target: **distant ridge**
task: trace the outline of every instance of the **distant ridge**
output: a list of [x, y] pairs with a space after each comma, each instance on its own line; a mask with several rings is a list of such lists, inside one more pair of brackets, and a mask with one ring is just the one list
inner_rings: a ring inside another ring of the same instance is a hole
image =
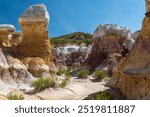
[[72, 33], [60, 36], [52, 38], [53, 39], [74, 39], [81, 40], [92, 39], [93, 37], [93, 35], [88, 33], [80, 32], [76, 32]]

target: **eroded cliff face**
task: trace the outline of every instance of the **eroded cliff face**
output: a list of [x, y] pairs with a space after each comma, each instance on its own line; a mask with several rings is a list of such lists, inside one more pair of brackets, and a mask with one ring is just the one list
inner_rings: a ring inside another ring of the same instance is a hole
[[41, 4], [37, 4], [39, 5], [34, 5], [29, 7], [19, 18], [19, 22], [22, 28], [22, 33], [20, 32], [15, 32], [15, 27], [11, 25], [0, 25], [0, 92], [4, 94], [8, 94], [6, 93], [13, 90], [20, 90], [18, 89], [25, 91], [30, 89], [30, 85], [33, 79], [38, 78], [38, 77], [49, 78], [55, 75], [55, 67], [53, 62], [53, 58], [50, 45], [50, 41], [48, 35], [48, 29], [49, 17], [48, 12], [45, 5]]
[[143, 21], [142, 29], [134, 46], [127, 57], [118, 65], [114, 72], [114, 74], [111, 79], [110, 84], [112, 87], [119, 88], [122, 92], [127, 98], [128, 99], [145, 99], [150, 97], [150, 58], [150, 35], [150, 18], [147, 14], [149, 11], [150, 4], [148, 3], [147, 2], [150, 0], [146, 0], [147, 12], [145, 17]]
[[112, 74], [112, 71], [114, 68], [120, 61], [128, 52], [132, 47], [134, 43], [134, 40], [132, 39], [131, 38], [130, 30], [126, 28], [118, 27], [120, 26], [109, 24], [111, 25], [100, 25], [96, 30], [94, 33], [94, 39], [92, 51], [88, 58], [85, 62], [84, 65], [88, 67], [92, 70], [99, 69], [108, 69], [111, 73], [109, 74]]

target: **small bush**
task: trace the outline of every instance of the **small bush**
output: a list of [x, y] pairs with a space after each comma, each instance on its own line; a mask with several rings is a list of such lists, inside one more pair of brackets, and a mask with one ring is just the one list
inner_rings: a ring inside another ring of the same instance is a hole
[[113, 100], [113, 97], [110, 93], [106, 92], [101, 92], [92, 97], [92, 100]]
[[107, 72], [103, 70], [96, 70], [94, 73], [94, 77], [97, 79], [101, 80], [105, 77], [107, 76]]
[[68, 69], [69, 72], [72, 72], [77, 68], [73, 66], [69, 66]]
[[71, 78], [72, 74], [71, 76], [71, 72], [67, 71], [65, 71], [65, 76]]
[[8, 99], [11, 100], [24, 100], [24, 99], [23, 95], [15, 94], [14, 95], [11, 91], [7, 96]]
[[47, 88], [54, 87], [55, 84], [54, 79], [50, 78], [52, 79], [48, 78], [38, 78], [38, 79], [32, 82], [31, 86], [35, 87], [35, 91], [38, 92], [39, 92]]
[[56, 74], [59, 76], [63, 75], [64, 73], [66, 77], [71, 77], [71, 73], [70, 70], [66, 70], [61, 68], [61, 69], [58, 70]]
[[65, 69], [60, 68], [57, 72], [56, 74], [59, 76], [63, 75], [65, 73]]
[[69, 80], [67, 79], [63, 80], [63, 82], [58, 86], [62, 88], [66, 87], [66, 85], [67, 85]]
[[89, 74], [89, 70], [85, 69], [83, 69], [77, 72], [77, 76], [80, 78], [87, 78], [87, 77]]

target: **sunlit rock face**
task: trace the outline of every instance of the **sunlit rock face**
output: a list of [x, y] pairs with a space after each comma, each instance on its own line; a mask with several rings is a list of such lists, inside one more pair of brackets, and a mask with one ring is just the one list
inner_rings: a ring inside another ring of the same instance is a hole
[[31, 87], [30, 87], [33, 80], [40, 77], [45, 78], [49, 78], [55, 75], [54, 67], [53, 58], [51, 51], [50, 42], [48, 35], [48, 29], [49, 17], [48, 12], [45, 5], [41, 4], [37, 4], [39, 5], [34, 5], [28, 8], [19, 18], [19, 22], [22, 28], [22, 32], [17, 32], [15, 31], [15, 27], [12, 25], [1, 24], [0, 27], [0, 93], [7, 95], [8, 92], [15, 90], [19, 90], [26, 91], [32, 89]]
[[135, 40], [131, 39], [131, 33], [129, 29], [117, 26], [118, 25], [109, 24], [105, 24], [107, 25], [102, 25], [98, 26], [96, 30], [93, 35], [94, 40], [93, 45], [92, 51], [91, 53], [85, 62], [84, 65], [88, 67], [92, 70], [99, 69], [108, 69], [111, 73], [114, 68], [120, 61], [124, 56], [126, 56], [129, 51], [132, 47], [134, 43], [134, 41]]
[[13, 56], [13, 55], [8, 52], [1, 50], [0, 51], [0, 92], [4, 94], [7, 94], [11, 88], [11, 90], [13, 90], [17, 89], [18, 90], [29, 90], [30, 88], [30, 84], [34, 78], [31, 74], [27, 69], [25, 65], [23, 65], [21, 61]]
[[[150, 97], [150, 56], [150, 18], [146, 13], [146, 15], [143, 21], [142, 28], [139, 35], [137, 40], [134, 46], [127, 57], [119, 64], [115, 70], [113, 75], [111, 79], [110, 86], [120, 89], [122, 92], [127, 98], [128, 99], [145, 99]], [[149, 13], [149, 0], [146, 0], [147, 13], [148, 11]]]
[[53, 69], [54, 67], [52, 54], [50, 45], [50, 41], [48, 36], [48, 32], [49, 16], [46, 6], [42, 4], [37, 4], [39, 5], [34, 5], [29, 7], [19, 18], [19, 22], [22, 28], [23, 35], [23, 39], [19, 45], [18, 48], [18, 50], [23, 57], [24, 55], [24, 58], [30, 57], [31, 62], [32, 60], [32, 58], [38, 57], [42, 59], [43, 59], [44, 62], [41, 62], [37, 60], [40, 65], [43, 64], [48, 65], [49, 67], [49, 69]]
[[96, 30], [93, 35], [94, 40], [95, 39], [98, 39], [106, 35], [117, 35], [119, 37], [125, 38], [124, 43], [130, 51], [130, 49], [131, 49], [134, 43], [134, 41], [131, 37], [131, 34], [130, 29], [129, 29], [125, 27], [121, 27], [117, 25], [111, 24], [105, 24], [107, 25], [102, 25], [98, 26]]

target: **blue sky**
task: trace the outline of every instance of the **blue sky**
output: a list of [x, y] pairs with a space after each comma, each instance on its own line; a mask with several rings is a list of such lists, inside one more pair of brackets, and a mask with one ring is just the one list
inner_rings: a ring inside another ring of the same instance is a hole
[[0, 7], [0, 24], [13, 24], [16, 28], [17, 30], [21, 30], [19, 25], [18, 22], [18, 18], [24, 11], [28, 7], [33, 4], [42, 3], [46, 4], [47, 7], [51, 18], [50, 20], [49, 29], [50, 37], [60, 36], [61, 35], [68, 34], [68, 33], [81, 31], [82, 32], [93, 33], [98, 25], [101, 24], [117, 24], [124, 27], [130, 28], [132, 32], [141, 29], [142, 21], [144, 16], [145, 10], [145, 5], [144, 0], [1, 0]]

